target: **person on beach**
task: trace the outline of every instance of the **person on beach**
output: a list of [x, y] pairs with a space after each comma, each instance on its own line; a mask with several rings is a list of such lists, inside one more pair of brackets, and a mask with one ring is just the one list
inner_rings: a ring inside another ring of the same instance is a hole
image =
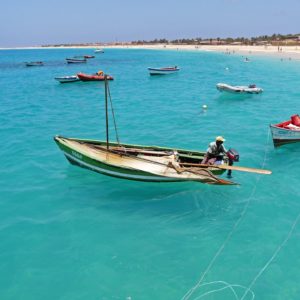
[[216, 161], [219, 161], [223, 159], [223, 157], [227, 152], [227, 151], [223, 144], [225, 141], [225, 139], [221, 136], [217, 136], [215, 141], [210, 143], [206, 153], [201, 163], [202, 164], [208, 164], [212, 165], [216, 163]]

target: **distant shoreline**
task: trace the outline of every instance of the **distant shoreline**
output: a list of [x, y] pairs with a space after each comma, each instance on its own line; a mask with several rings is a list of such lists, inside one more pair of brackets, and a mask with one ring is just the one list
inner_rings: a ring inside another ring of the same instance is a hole
[[251, 57], [251, 55], [274, 56], [279, 57], [283, 59], [293, 59], [300, 60], [300, 46], [263, 46], [265, 45], [258, 46], [236, 45], [186, 45], [178, 44], [180, 45], [171, 44], [147, 44], [139, 45], [126, 44], [122, 45], [85, 46], [62, 46], [56, 47], [52, 46], [26, 47], [4, 48], [0, 48], [0, 50], [9, 50], [52, 49], [95, 49], [99, 48], [108, 49], [137, 49], [160, 50], [189, 51], [205, 51], [220, 52], [228, 54], [236, 54], [243, 55]]

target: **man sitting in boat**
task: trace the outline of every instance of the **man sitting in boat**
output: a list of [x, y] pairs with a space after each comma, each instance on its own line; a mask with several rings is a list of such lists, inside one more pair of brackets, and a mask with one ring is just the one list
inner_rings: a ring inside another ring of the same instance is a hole
[[217, 136], [215, 142], [212, 142], [210, 143], [206, 153], [201, 163], [204, 164], [211, 164], [209, 165], [217, 164], [217, 162], [222, 161], [223, 157], [227, 152], [227, 151], [223, 144], [225, 141], [225, 139], [221, 136]]
[[101, 70], [99, 70], [96, 74], [99, 76], [103, 76], [104, 74], [105, 73]]

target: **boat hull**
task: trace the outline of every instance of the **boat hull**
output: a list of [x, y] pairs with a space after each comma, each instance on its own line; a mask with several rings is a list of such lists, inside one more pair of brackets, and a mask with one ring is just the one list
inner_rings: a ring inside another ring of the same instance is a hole
[[87, 61], [87, 59], [72, 59], [66, 58], [67, 63], [70, 64], [82, 63], [86, 63]]
[[[177, 174], [175, 170], [164, 165], [162, 166], [152, 161], [146, 160], [146, 161], [113, 153], [105, 152], [105, 142], [92, 140], [72, 139], [57, 136], [53, 138], [70, 163], [106, 175], [131, 180], [151, 182], [170, 182], [193, 181], [198, 181], [203, 182], [207, 179], [202, 180], [194, 174], [189, 174], [189, 178], [182, 174]], [[144, 149], [167, 150], [171, 151], [174, 149], [154, 146], [141, 146], [126, 144], [127, 145], [122, 144], [123, 147], [131, 148], [132, 147]], [[203, 157], [204, 152], [198, 152], [186, 150], [178, 150], [180, 155], [201, 156]], [[210, 170], [215, 176], [224, 173], [224, 170], [212, 167]], [[82, 146], [82, 144], [89, 144], [100, 147], [100, 149], [90, 151], [86, 146]], [[173, 172], [172, 176], [165, 176], [166, 172], [170, 172], [169, 168]], [[119, 146], [115, 143], [110, 143], [110, 147]], [[219, 185], [224, 183], [215, 183]], [[216, 184], [213, 182], [206, 182], [211, 183]]]
[[175, 73], [179, 71], [181, 69], [177, 68], [148, 68], [149, 74], [152, 75], [166, 75]]
[[263, 89], [255, 87], [256, 88], [252, 88], [245, 86], [233, 86], [226, 84], [220, 83], [216, 85], [216, 88], [221, 92], [226, 92], [234, 94], [259, 94], [263, 92]]
[[292, 130], [280, 127], [279, 127], [276, 125], [270, 125], [270, 127], [272, 135], [273, 142], [275, 147], [278, 147], [283, 145], [288, 144], [299, 142], [300, 142], [300, 130]]
[[79, 81], [79, 78], [76, 76], [65, 76], [63, 77], [55, 77], [55, 80], [59, 81], [61, 83], [69, 83]]
[[[84, 74], [82, 73], [78, 73], [77, 76], [81, 81], [103, 81], [105, 80], [105, 76]], [[113, 80], [113, 77], [109, 76], [107, 76], [107, 80]]]

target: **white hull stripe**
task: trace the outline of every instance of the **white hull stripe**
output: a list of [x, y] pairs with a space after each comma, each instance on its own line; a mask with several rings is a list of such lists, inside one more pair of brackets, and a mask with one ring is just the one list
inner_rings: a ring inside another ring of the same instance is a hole
[[293, 140], [294, 139], [300, 139], [300, 131], [293, 130], [289, 130], [284, 128], [279, 128], [272, 126], [271, 125], [271, 130], [273, 139], [289, 140], [289, 139]]
[[[132, 179], [136, 179], [148, 181], [173, 181], [178, 179], [156, 176], [146, 176], [138, 175], [126, 174], [109, 170], [98, 167], [95, 166], [82, 161], [69, 154], [63, 151], [65, 155], [71, 159], [71, 160], [75, 161], [79, 164], [99, 172], [104, 174], [108, 174], [112, 176], [123, 177], [123, 178]], [[180, 181], [180, 180], [181, 179], [177, 180]]]

